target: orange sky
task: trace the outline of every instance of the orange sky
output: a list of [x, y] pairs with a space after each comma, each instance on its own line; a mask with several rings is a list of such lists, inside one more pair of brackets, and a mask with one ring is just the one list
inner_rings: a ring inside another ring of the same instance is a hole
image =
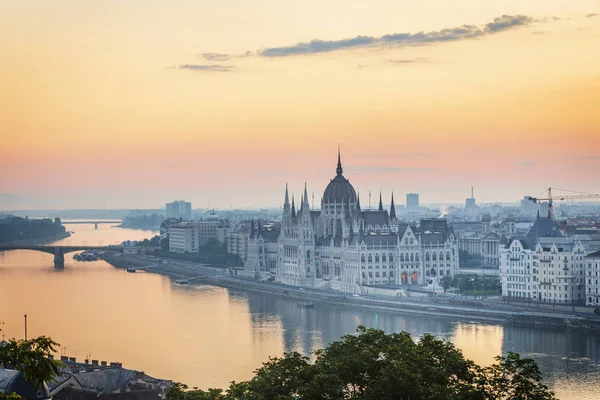
[[[177, 5], [155, 0], [138, 2], [22, 1], [0, 0], [0, 169], [0, 193], [22, 197], [0, 196], [0, 209], [36, 207], [157, 207], [174, 198], [190, 199], [196, 207], [230, 207], [279, 205], [286, 180], [298, 194], [305, 180], [317, 200], [334, 172], [337, 143], [341, 143], [345, 174], [361, 193], [394, 191], [401, 204], [406, 192], [419, 192], [423, 202], [462, 202], [473, 184], [480, 201], [513, 201], [525, 195], [536, 195], [549, 186], [600, 193], [600, 51], [600, 1], [546, 1], [542, 2], [506, 0], [483, 5], [476, 0], [381, 1], [260, 1], [229, 0], [218, 2], [179, 1]], [[409, 33], [402, 42], [385, 35]], [[459, 36], [458, 29], [467, 29], [473, 36]], [[369, 39], [369, 45], [353, 44]]]

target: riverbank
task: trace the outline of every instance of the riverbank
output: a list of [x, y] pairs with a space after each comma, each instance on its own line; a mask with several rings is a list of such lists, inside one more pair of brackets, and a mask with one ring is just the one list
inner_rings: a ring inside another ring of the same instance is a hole
[[165, 264], [157, 259], [146, 255], [113, 255], [106, 256], [105, 261], [117, 268], [141, 268], [148, 272], [169, 276], [175, 279], [185, 278], [206, 284], [210, 284], [237, 290], [266, 293], [317, 304], [326, 303], [334, 306], [360, 308], [372, 310], [410, 314], [427, 315], [454, 320], [475, 321], [498, 324], [511, 324], [527, 326], [538, 326], [556, 328], [582, 328], [600, 332], [600, 318], [566, 313], [561, 310], [538, 310], [518, 304], [508, 304], [496, 301], [477, 300], [435, 296], [388, 297], [384, 296], [373, 297], [359, 296], [335, 291], [304, 288], [242, 278], [231, 275], [229, 269], [220, 268], [189, 262], [170, 260]]

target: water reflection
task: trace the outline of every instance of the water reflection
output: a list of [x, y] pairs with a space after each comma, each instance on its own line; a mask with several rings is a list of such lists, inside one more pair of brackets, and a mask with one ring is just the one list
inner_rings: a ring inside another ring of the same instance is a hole
[[[270, 357], [294, 350], [308, 355], [343, 335], [354, 333], [358, 325], [382, 329], [388, 332], [409, 331], [415, 338], [427, 332], [451, 341], [464, 351], [465, 356], [480, 364], [490, 364], [496, 355], [512, 351], [534, 357], [561, 399], [600, 399], [596, 382], [600, 381], [600, 336], [588, 332], [564, 331], [468, 323], [399, 313], [389, 313], [334, 307], [317, 303], [314, 309], [298, 307], [298, 301], [276, 296], [238, 291], [211, 286], [183, 286], [175, 284], [167, 277], [145, 273], [130, 274], [113, 268], [102, 261], [82, 263], [67, 258], [64, 271], [54, 271], [52, 255], [28, 251], [0, 252], [0, 317], [7, 335], [21, 337], [23, 313], [30, 315], [30, 335], [48, 335], [62, 343], [67, 354], [81, 358], [90, 353], [93, 358], [123, 362], [125, 366], [142, 370], [152, 375], [176, 380], [200, 387], [226, 387], [230, 381], [248, 379], [254, 370]], [[97, 231], [91, 226], [80, 225], [75, 228], [77, 233], [62, 243], [79, 244], [119, 243], [124, 240], [151, 237], [152, 233], [111, 228], [102, 224]]]

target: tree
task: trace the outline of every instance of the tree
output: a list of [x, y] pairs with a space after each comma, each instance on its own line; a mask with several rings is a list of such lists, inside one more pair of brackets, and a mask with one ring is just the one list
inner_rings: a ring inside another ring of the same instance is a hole
[[451, 287], [453, 282], [453, 278], [449, 275], [445, 275], [441, 280], [440, 282], [444, 290], [444, 293]]
[[28, 340], [19, 340], [11, 339], [2, 346], [0, 346], [0, 363], [23, 372], [24, 378], [37, 388], [42, 387], [44, 383], [53, 381], [59, 373], [59, 368], [63, 364], [50, 358], [59, 344], [44, 336]]
[[344, 335], [342, 339], [315, 353], [315, 361], [311, 364], [308, 358], [295, 352], [287, 353], [282, 358], [272, 358], [256, 371], [254, 377], [247, 381], [238, 383], [233, 382], [225, 392], [218, 389], [188, 391], [186, 386], [179, 384], [174, 385], [166, 396], [170, 400], [290, 400], [294, 399], [405, 400], [447, 399], [485, 400], [500, 399], [551, 400], [555, 397], [541, 381], [541, 374], [534, 360], [521, 358], [518, 354], [510, 353], [505, 357], [498, 357], [496, 364], [484, 368], [465, 358], [460, 350], [449, 342], [436, 339], [427, 333], [416, 342], [407, 332], [386, 334], [382, 331], [360, 327], [357, 335]]

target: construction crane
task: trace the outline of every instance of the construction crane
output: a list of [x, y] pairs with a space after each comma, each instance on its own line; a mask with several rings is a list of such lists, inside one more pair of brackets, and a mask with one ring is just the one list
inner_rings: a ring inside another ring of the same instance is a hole
[[[528, 199], [536, 204], [539, 201], [548, 201], [548, 216], [551, 221], [554, 217], [553, 210], [553, 200], [573, 200], [600, 199], [600, 194], [578, 192], [562, 189], [553, 188], [549, 188], [540, 195], [546, 197], [529, 197]], [[552, 195], [552, 190], [559, 191], [563, 191], [565, 192], [576, 193], [571, 195], [561, 195], [554, 197]]]

